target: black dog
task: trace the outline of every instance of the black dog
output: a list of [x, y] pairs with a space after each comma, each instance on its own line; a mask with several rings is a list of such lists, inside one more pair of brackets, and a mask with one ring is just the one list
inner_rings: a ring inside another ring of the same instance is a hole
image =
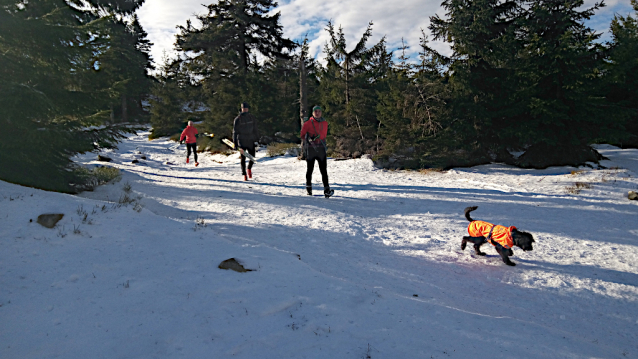
[[514, 226], [508, 227], [494, 225], [487, 222], [474, 220], [470, 217], [470, 213], [479, 207], [467, 207], [464, 211], [466, 219], [471, 222], [467, 229], [470, 236], [464, 236], [461, 245], [461, 250], [465, 249], [467, 242], [472, 242], [477, 255], [485, 256], [486, 254], [480, 251], [480, 246], [488, 242], [495, 246], [495, 248], [501, 257], [504, 263], [511, 266], [516, 264], [510, 261], [509, 256], [513, 255], [512, 247], [516, 246], [520, 248], [524, 251], [529, 251], [533, 250], [534, 238], [530, 233], [519, 231]]

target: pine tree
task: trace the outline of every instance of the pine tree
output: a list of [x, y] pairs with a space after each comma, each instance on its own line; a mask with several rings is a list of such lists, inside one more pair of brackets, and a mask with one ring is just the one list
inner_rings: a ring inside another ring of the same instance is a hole
[[581, 9], [584, 1], [558, 0], [537, 0], [528, 2], [519, 27], [526, 51], [521, 52], [518, 71], [519, 78], [524, 90], [524, 103], [527, 110], [525, 122], [512, 131], [518, 140], [531, 146], [519, 160], [522, 166], [545, 167], [552, 165], [577, 165], [589, 161], [598, 161], [599, 155], [588, 145], [599, 139], [615, 137], [619, 126], [619, 118], [607, 108], [608, 103], [600, 93], [601, 75], [604, 55], [602, 46], [595, 41], [601, 36], [584, 24], [603, 4], [594, 4], [591, 8]]
[[262, 68], [255, 58], [258, 53], [268, 61], [279, 59], [290, 59], [288, 52], [295, 47], [295, 43], [283, 37], [282, 27], [279, 23], [280, 14], [268, 15], [268, 12], [278, 4], [271, 0], [223, 0], [208, 6], [208, 13], [197, 17], [202, 26], [197, 28], [189, 21], [180, 30], [176, 40], [176, 50], [181, 54], [184, 72], [201, 92], [201, 99], [211, 111], [207, 114], [206, 123], [211, 130], [224, 135], [229, 135], [232, 129], [232, 119], [238, 114], [240, 102], [250, 102], [252, 111], [259, 117], [262, 109], [271, 102], [265, 100], [268, 94], [262, 91], [263, 87], [274, 85], [262, 82], [263, 78], [259, 74]]
[[332, 132], [335, 139], [335, 152], [343, 156], [358, 156], [364, 153], [369, 153], [375, 148], [378, 125], [376, 118], [376, 88], [381, 85], [380, 78], [386, 75], [391, 66], [391, 56], [386, 50], [384, 37], [372, 47], [366, 47], [367, 43], [372, 34], [372, 22], [370, 22], [365, 32], [352, 50], [348, 52], [344, 33], [342, 28], [335, 30], [334, 25], [329, 21], [326, 30], [331, 38], [324, 48], [327, 64], [322, 74], [320, 83], [321, 101], [326, 107], [325, 113], [330, 116]]
[[[104, 31], [109, 35], [104, 40], [106, 44], [104, 51], [100, 58], [99, 69], [109, 74], [105, 77], [111, 82], [105, 85], [112, 89], [110, 96], [113, 102], [110, 103], [112, 109], [118, 108], [120, 117], [123, 122], [129, 122], [129, 114], [140, 116], [145, 114], [142, 108], [142, 101], [150, 91], [152, 82], [148, 73], [154, 68], [150, 56], [150, 49], [152, 45], [147, 38], [147, 34], [140, 25], [137, 15], [133, 15], [128, 19], [120, 19], [115, 15], [111, 15], [103, 25]], [[136, 105], [131, 109], [130, 104]]]
[[398, 58], [400, 62], [385, 80], [387, 88], [380, 92], [377, 108], [382, 149], [378, 154], [377, 159], [385, 162], [386, 166], [401, 168], [417, 168], [438, 165], [438, 158], [432, 156], [432, 152], [439, 155], [444, 146], [440, 146], [441, 141], [436, 138], [447, 115], [448, 88], [441, 58], [428, 45], [427, 35], [423, 34], [420, 44], [421, 48], [418, 64], [411, 64], [405, 53], [408, 47], [404, 45], [400, 48], [402, 55]]
[[488, 162], [494, 159], [513, 161], [507, 150], [527, 150], [518, 163], [523, 166], [544, 167], [551, 165], [576, 164], [597, 160], [597, 154], [587, 145], [599, 139], [614, 137], [618, 127], [618, 116], [605, 116], [606, 101], [600, 92], [600, 82], [603, 54], [601, 45], [594, 42], [600, 36], [583, 24], [603, 4], [595, 4], [592, 8], [581, 10], [583, 1], [559, 0], [445, 0], [443, 6], [448, 10], [447, 18], [433, 17], [430, 26], [435, 38], [452, 42], [454, 51], [451, 61], [452, 109], [451, 130], [465, 147], [466, 158], [476, 163]]
[[[625, 123], [626, 138], [613, 141], [621, 145], [629, 145], [633, 147], [638, 147], [638, 16], [626, 16], [615, 15], [611, 23], [610, 28], [612, 35], [609, 52], [609, 58], [606, 95], [609, 101], [615, 106], [614, 111], [619, 112], [627, 112]], [[631, 0], [631, 4], [638, 15], [638, 0]]]
[[183, 129], [183, 124], [188, 121], [188, 114], [183, 111], [184, 108], [189, 99], [187, 94], [195, 92], [190, 87], [188, 76], [184, 74], [182, 66], [182, 61], [168, 58], [165, 54], [159, 73], [155, 76], [157, 81], [152, 86], [150, 100], [150, 118], [152, 126], [151, 139], [160, 137], [173, 135]]
[[499, 153], [503, 146], [516, 143], [507, 127], [520, 119], [520, 112], [525, 110], [516, 104], [520, 99], [516, 97], [517, 80], [514, 75], [516, 56], [522, 45], [515, 36], [515, 21], [520, 11], [520, 2], [516, 0], [446, 0], [442, 4], [447, 11], [446, 20], [437, 15], [431, 18], [430, 28], [435, 40], [443, 40], [451, 42], [453, 52], [450, 64], [452, 97], [451, 102], [451, 120], [449, 132], [453, 132], [456, 137], [454, 147], [464, 148], [467, 160], [479, 162], [487, 161], [487, 151]]
[[[93, 150], [97, 146], [113, 146], [122, 136], [124, 129], [106, 126], [94, 128], [88, 126], [102, 124], [109, 116], [107, 101], [111, 88], [102, 85], [109, 82], [99, 70], [99, 57], [105, 49], [104, 34], [100, 19], [100, 9], [87, 7], [87, 3], [78, 4], [74, 2], [66, 3], [50, 0], [43, 0], [35, 2], [22, 2], [3, 0], [0, 4], [0, 76], [4, 79], [0, 84], [0, 160], [3, 164], [0, 168], [0, 179], [45, 189], [72, 192], [82, 189], [87, 179], [74, 166], [70, 158], [75, 154]], [[99, 3], [101, 9], [106, 10], [120, 3], [116, 1]], [[130, 10], [130, 4], [142, 4], [136, 1], [131, 2], [121, 1]]]

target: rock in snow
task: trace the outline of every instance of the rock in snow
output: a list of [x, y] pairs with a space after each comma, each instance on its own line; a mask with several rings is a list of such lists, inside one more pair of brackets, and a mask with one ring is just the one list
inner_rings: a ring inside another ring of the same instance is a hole
[[53, 228], [64, 216], [64, 214], [41, 214], [43, 215], [39, 215], [36, 222], [47, 228]]

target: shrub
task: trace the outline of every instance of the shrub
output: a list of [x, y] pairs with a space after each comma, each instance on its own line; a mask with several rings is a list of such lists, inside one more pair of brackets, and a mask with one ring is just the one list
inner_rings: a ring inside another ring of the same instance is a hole
[[274, 143], [267, 146], [267, 154], [269, 157], [282, 156], [287, 154], [291, 154], [293, 156], [298, 156], [301, 150], [300, 145], [293, 143]]
[[110, 181], [121, 178], [121, 174], [119, 169], [111, 167], [97, 167], [93, 169], [92, 173], [96, 180], [98, 185], [110, 182]]
[[76, 167], [74, 170], [75, 175], [83, 180], [73, 184], [75, 192], [87, 191], [91, 191], [98, 186], [114, 180], [118, 180], [122, 177], [119, 169], [110, 167], [97, 167], [92, 169], [88, 169], [84, 167]]

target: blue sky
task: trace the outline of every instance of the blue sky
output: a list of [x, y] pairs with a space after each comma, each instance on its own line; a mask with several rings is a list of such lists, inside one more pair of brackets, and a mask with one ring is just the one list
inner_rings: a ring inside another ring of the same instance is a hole
[[[395, 50], [400, 46], [402, 37], [410, 48], [410, 55], [416, 56], [422, 28], [428, 33], [429, 17], [437, 13], [443, 16], [444, 12], [440, 6], [441, 0], [377, 0], [355, 1], [333, 0], [288, 0], [280, 2], [276, 11], [280, 11], [285, 36], [294, 40], [300, 40], [307, 34], [311, 42], [311, 54], [320, 59], [323, 58], [322, 49], [327, 40], [327, 33], [323, 30], [330, 18], [336, 26], [343, 27], [349, 45], [353, 47], [364, 31], [369, 21], [374, 21], [373, 34], [369, 44], [377, 43], [386, 34], [389, 50]], [[171, 56], [178, 25], [185, 25], [187, 19], [193, 19], [195, 14], [206, 13], [206, 8], [201, 5], [210, 3], [200, 0], [146, 0], [145, 4], [137, 11], [143, 27], [149, 34], [149, 38], [154, 44], [152, 51], [153, 58], [159, 65], [164, 51]], [[629, 0], [608, 0], [605, 7], [594, 16], [587, 25], [604, 34], [602, 40], [609, 39], [607, 31], [614, 14], [627, 15], [633, 13]], [[449, 53], [449, 47], [444, 43], [430, 43], [434, 48], [443, 53]], [[585, 6], [591, 6], [595, 1], [585, 0]]]

